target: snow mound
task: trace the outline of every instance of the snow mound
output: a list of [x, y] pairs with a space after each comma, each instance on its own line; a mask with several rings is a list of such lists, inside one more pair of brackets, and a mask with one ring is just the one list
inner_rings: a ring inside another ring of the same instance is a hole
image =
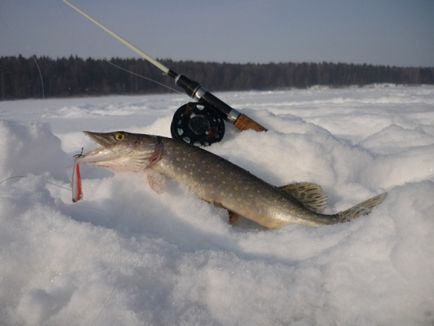
[[36, 123], [29, 125], [24, 125], [14, 121], [0, 120], [0, 178], [2, 179], [13, 176], [19, 176], [29, 174], [39, 174], [47, 172], [56, 177], [64, 177], [68, 162], [67, 157], [61, 149], [61, 142], [51, 131], [49, 125], [45, 124]]

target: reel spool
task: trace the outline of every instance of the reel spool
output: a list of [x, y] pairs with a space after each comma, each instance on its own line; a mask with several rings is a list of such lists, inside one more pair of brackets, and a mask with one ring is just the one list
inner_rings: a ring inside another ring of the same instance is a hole
[[171, 125], [171, 134], [174, 139], [179, 139], [189, 144], [207, 146], [213, 143], [218, 142], [223, 138], [225, 131], [225, 127], [223, 115], [218, 112], [209, 105], [203, 102], [190, 102], [183, 105], [175, 112]]

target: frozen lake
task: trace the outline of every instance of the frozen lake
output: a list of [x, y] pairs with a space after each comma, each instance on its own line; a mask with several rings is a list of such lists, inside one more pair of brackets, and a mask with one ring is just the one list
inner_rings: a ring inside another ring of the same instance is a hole
[[169, 182], [163, 194], [154, 194], [141, 175], [116, 174], [92, 167], [82, 166], [84, 199], [75, 205], [71, 202], [70, 179], [74, 154], [95, 146], [80, 132], [121, 130], [169, 136], [171, 118], [175, 110], [189, 99], [183, 94], [13, 101], [0, 102], [0, 319], [2, 325], [403, 325], [433, 325], [434, 319], [434, 86], [411, 87], [378, 84], [370, 87], [334, 89], [320, 88], [266, 92], [230, 92], [217, 95], [268, 128], [266, 133], [238, 132], [228, 125], [225, 138], [208, 149], [275, 185], [306, 181], [321, 184], [329, 197], [329, 213], [344, 209], [386, 190], [389, 194], [385, 201], [370, 214], [350, 223], [314, 228], [292, 224], [276, 231], [267, 231], [250, 224], [228, 225], [228, 212], [200, 200], [178, 185]]

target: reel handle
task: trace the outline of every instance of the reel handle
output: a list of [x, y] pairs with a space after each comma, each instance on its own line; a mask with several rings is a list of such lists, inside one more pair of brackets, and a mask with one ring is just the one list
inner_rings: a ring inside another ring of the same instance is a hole
[[236, 121], [234, 123], [235, 126], [242, 131], [245, 130], [251, 129], [259, 132], [263, 131], [267, 131], [267, 129], [255, 121], [244, 114], [240, 114]]

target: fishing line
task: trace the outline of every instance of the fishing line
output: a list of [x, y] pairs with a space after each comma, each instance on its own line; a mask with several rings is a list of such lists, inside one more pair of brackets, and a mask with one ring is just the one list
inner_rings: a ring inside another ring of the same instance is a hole
[[64, 186], [48, 181], [45, 182], [48, 184], [50, 184], [58, 187], [59, 188], [66, 190], [71, 191], [71, 188], [68, 188]]
[[7, 178], [6, 178], [2, 180], [0, 180], [0, 184], [5, 183], [10, 180], [13, 179], [19, 179], [27, 177], [25, 176], [12, 176]]
[[104, 61], [113, 66], [119, 69], [132, 75], [150, 82], [152, 82], [169, 90], [174, 92], [178, 94], [183, 94], [183, 93], [176, 89], [162, 83], [150, 78], [145, 76], [129, 70], [112, 62], [108, 60], [104, 60]]
[[36, 66], [39, 73], [40, 80], [41, 82], [42, 98], [45, 99], [45, 90], [43, 76], [39, 65], [35, 54], [33, 57], [33, 61], [34, 60]]
[[[9, 181], [9, 180], [18, 179], [26, 178], [28, 176], [22, 175], [16, 175], [18, 176], [13, 176], [6, 178], [2, 180], [0, 180], [0, 185]], [[71, 191], [71, 187], [69, 188], [65, 186], [49, 181], [46, 181], [46, 184], [54, 185], [55, 186], [62, 189], [69, 191]]]

